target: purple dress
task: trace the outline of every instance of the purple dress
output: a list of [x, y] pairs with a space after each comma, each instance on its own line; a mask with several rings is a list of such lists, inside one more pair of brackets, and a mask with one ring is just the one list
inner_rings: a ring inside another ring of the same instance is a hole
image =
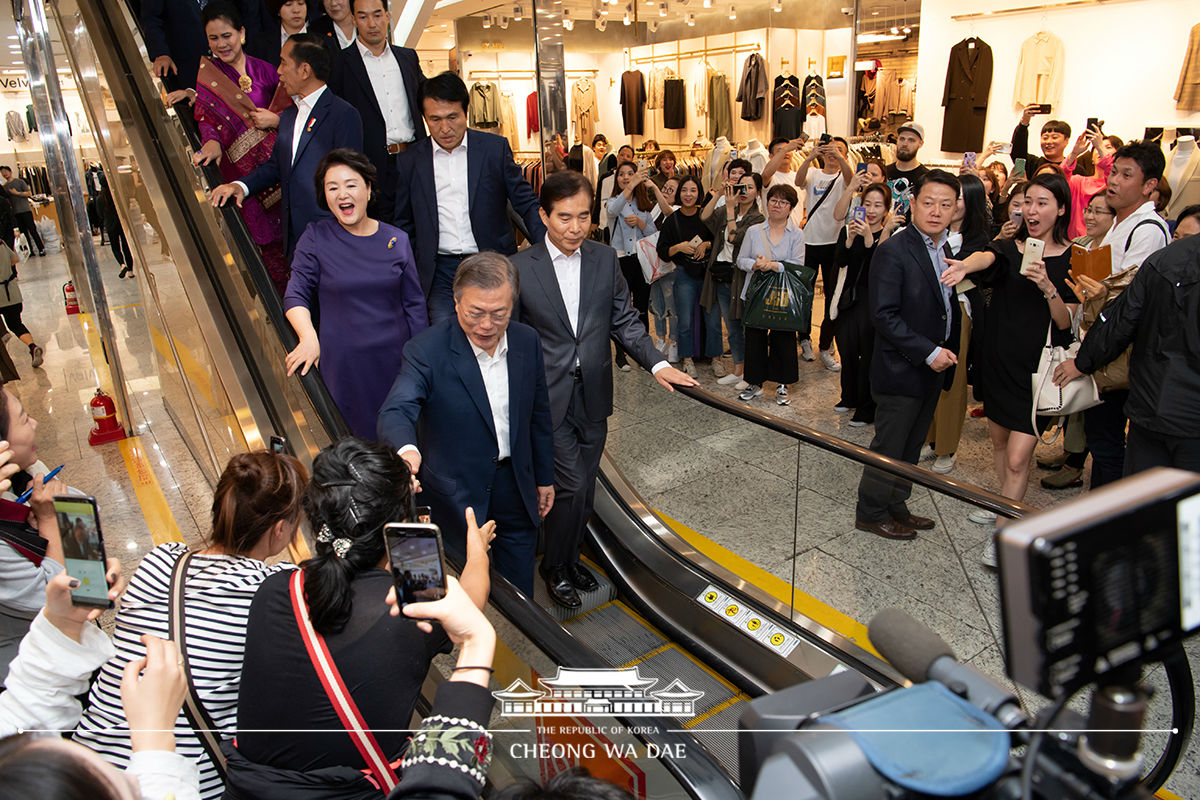
[[335, 219], [319, 219], [309, 224], [296, 246], [284, 303], [285, 310], [300, 306], [310, 308], [315, 297], [320, 304], [320, 373], [355, 436], [375, 441], [377, 415], [398, 373], [405, 342], [428, 326], [427, 311], [408, 237], [402, 230], [381, 222], [375, 235], [359, 237], [350, 233]]

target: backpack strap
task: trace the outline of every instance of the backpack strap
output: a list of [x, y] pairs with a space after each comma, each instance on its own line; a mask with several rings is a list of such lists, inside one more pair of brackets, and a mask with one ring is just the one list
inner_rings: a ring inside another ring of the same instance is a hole
[[1134, 235], [1138, 229], [1145, 225], [1151, 225], [1157, 227], [1163, 232], [1165, 241], [1164, 246], [1170, 243], [1170, 235], [1163, 223], [1157, 217], [1153, 219], [1145, 219], [1136, 224], [1129, 234], [1125, 246], [1126, 251], [1130, 248], [1132, 241]]
[[398, 783], [398, 778], [379, 744], [367, 726], [340, 674], [323, 638], [312, 626], [303, 592], [303, 570], [295, 570], [289, 582], [292, 605], [295, 619], [313, 666], [330, 701], [355, 745], [368, 767], [373, 783], [389, 793]]
[[187, 683], [187, 692], [184, 699], [183, 710], [191, 727], [196, 734], [223, 782], [226, 775], [226, 756], [221, 750], [219, 732], [211, 716], [200, 702], [187, 655], [184, 587], [188, 565], [194, 553], [186, 552], [176, 562], [171, 572], [170, 601], [168, 616], [169, 637], [177, 646]]

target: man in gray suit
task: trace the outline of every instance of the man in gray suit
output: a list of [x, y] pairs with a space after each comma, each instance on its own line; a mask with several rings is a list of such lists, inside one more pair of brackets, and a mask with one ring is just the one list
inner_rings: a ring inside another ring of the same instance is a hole
[[583, 533], [592, 510], [595, 480], [602, 454], [613, 400], [611, 336], [665, 388], [673, 392], [673, 385], [696, 386], [698, 382], [670, 365], [654, 347], [633, 306], [614, 249], [586, 238], [591, 224], [593, 187], [581, 173], [563, 170], [546, 178], [540, 192], [540, 216], [548, 231], [545, 240], [511, 257], [519, 271], [522, 289], [518, 305], [520, 321], [535, 328], [542, 341], [554, 436], [556, 503], [544, 520], [546, 543], [541, 572], [554, 602], [568, 608], [581, 607], [577, 590], [590, 591], [598, 587], [595, 578], [578, 562]]

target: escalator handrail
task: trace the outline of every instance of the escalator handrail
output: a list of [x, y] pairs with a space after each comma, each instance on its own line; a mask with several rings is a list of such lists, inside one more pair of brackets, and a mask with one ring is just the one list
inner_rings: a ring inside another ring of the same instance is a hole
[[951, 478], [877, 453], [869, 449], [815, 429], [733, 401], [702, 388], [675, 386], [677, 391], [707, 406], [858, 463], [906, 480], [1005, 517], [1015, 518], [1034, 513], [1039, 509], [1022, 502], [1012, 500], [973, 484]]

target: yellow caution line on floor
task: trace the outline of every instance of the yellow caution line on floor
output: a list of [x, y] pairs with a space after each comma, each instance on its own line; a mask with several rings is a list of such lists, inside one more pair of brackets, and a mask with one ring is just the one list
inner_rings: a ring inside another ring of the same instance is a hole
[[803, 615], [851, 640], [859, 646], [877, 655], [867, 636], [867, 626], [855, 620], [834, 608], [805, 593], [793, 588], [790, 584], [705, 537], [687, 526], [655, 509], [656, 514], [678, 535], [699, 552], [726, 569], [786, 604], [790, 605]]
[[1160, 788], [1154, 796], [1163, 800], [1182, 800], [1182, 798], [1164, 788]]
[[133, 436], [119, 441], [120, 448], [133, 488], [155, 546], [170, 542], [183, 542], [184, 538], [171, 512], [153, 468], [138, 436]]
[[[216, 407], [215, 397], [210, 376], [197, 360], [188, 347], [172, 337], [184, 372], [184, 377], [200, 392], [211, 407]], [[151, 324], [149, 328], [155, 349], [168, 364], [175, 366], [175, 359], [165, 335]]]

